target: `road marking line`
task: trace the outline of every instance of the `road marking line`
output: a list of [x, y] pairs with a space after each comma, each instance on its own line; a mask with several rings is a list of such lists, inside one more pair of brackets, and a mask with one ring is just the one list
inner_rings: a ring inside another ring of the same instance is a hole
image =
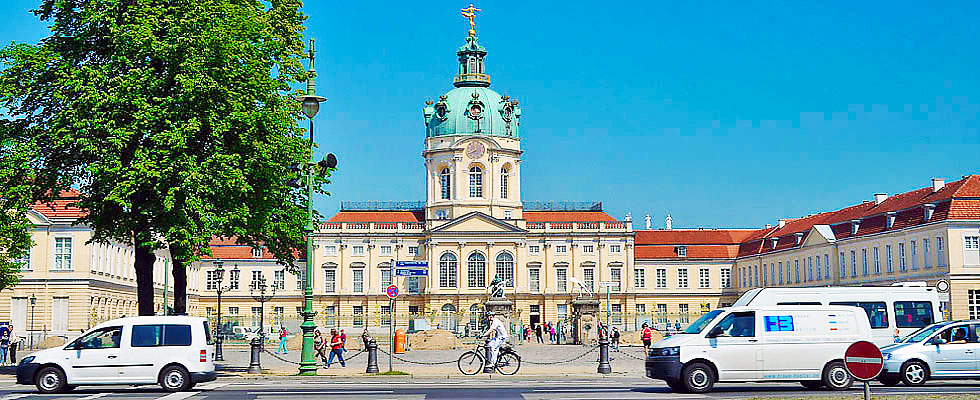
[[227, 386], [231, 383], [227, 383], [223, 382], [221, 383], [212, 383], [199, 386], [198, 387], [199, 389], [206, 390], [214, 390], [223, 387]]
[[28, 393], [24, 393], [26, 394], [14, 394], [6, 396], [1, 399], [0, 400], [10, 400], [17, 399], [30, 396], [32, 394]]
[[[631, 388], [589, 388], [585, 390], [592, 391], [615, 392], [624, 392], [632, 390]], [[580, 390], [574, 389], [568, 388], [570, 389], [534, 389], [533, 392], [572, 392], [577, 393], [582, 391]]]
[[287, 391], [252, 392], [247, 392], [248, 395], [318, 395], [322, 394], [324, 395], [343, 394], [348, 395], [371, 394], [381, 394], [394, 393], [394, 390], [386, 390], [382, 391], [380, 390], [358, 391]]
[[199, 392], [194, 391], [192, 392], [182, 392], [172, 393], [158, 398], [155, 400], [180, 400], [188, 398], [199, 394]]
[[110, 394], [111, 393], [97, 393], [99, 394], [95, 394], [79, 399], [80, 400], [91, 400], [106, 396]]

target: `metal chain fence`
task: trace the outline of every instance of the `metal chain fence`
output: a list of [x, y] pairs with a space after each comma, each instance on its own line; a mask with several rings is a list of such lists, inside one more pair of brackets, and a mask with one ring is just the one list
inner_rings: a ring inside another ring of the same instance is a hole
[[[266, 349], [263, 349], [263, 352], [279, 360], [280, 361], [295, 365], [301, 365], [301, 363], [283, 358], [276, 354]], [[361, 354], [367, 351], [362, 349], [353, 355], [348, 357], [344, 357], [344, 363], [349, 362], [353, 359]], [[318, 362], [317, 365], [321, 365]]]

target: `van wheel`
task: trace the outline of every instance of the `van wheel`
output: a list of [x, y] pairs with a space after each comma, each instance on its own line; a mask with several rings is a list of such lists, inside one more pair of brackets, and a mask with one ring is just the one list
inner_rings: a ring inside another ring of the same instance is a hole
[[684, 385], [682, 385], [680, 381], [671, 379], [665, 381], [668, 386], [673, 392], [678, 393], [684, 393], [685, 389]]
[[842, 361], [835, 361], [830, 363], [824, 368], [822, 381], [825, 386], [831, 390], [840, 391], [849, 389], [852, 385], [854, 379], [846, 369]]
[[820, 389], [823, 385], [823, 381], [800, 381], [801, 385], [805, 388], [809, 390], [816, 390]]
[[175, 365], [166, 367], [162, 370], [159, 383], [164, 390], [171, 392], [178, 392], [187, 390], [192, 386], [188, 372], [185, 368]]
[[65, 375], [61, 368], [50, 366], [44, 368], [39, 371], [36, 377], [35, 382], [36, 387], [40, 393], [49, 394], [62, 392], [67, 388]]
[[684, 368], [682, 372], [682, 384], [686, 392], [695, 393], [704, 393], [711, 390], [715, 381], [714, 371], [707, 365], [703, 363], [694, 363]]
[[908, 361], [902, 365], [900, 372], [901, 379], [907, 386], [921, 386], [927, 381], [929, 376], [928, 367], [922, 361]]

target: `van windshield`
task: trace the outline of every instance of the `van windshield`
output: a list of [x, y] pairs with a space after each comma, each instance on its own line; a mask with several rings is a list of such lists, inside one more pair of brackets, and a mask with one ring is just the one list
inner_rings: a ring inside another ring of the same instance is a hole
[[713, 310], [702, 316], [698, 319], [692, 323], [681, 333], [692, 334], [698, 334], [702, 332], [706, 326], [707, 326], [719, 315], [724, 312], [721, 310]]
[[940, 323], [938, 324], [934, 324], [920, 329], [912, 333], [902, 340], [902, 343], [918, 343], [923, 341], [927, 339], [933, 335], [937, 331], [949, 323]]
[[762, 291], [762, 288], [757, 288], [748, 291], [741, 296], [733, 305], [734, 307], [741, 306], [745, 306], [750, 305], [751, 301]]

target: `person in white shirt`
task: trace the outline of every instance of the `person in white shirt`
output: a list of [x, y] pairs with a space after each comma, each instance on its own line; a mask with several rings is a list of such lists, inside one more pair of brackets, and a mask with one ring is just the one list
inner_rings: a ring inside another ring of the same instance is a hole
[[485, 337], [490, 338], [489, 344], [491, 348], [490, 365], [496, 365], [500, 347], [504, 344], [509, 337], [508, 331], [506, 327], [502, 322], [502, 318], [500, 314], [488, 314], [490, 320], [489, 329], [480, 337]]

